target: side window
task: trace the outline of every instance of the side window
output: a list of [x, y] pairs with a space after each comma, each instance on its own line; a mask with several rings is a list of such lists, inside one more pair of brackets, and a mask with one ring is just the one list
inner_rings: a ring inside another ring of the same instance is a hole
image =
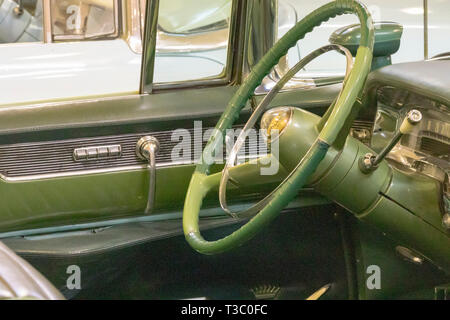
[[42, 41], [43, 37], [43, 15], [42, 0], [29, 0], [25, 1], [11, 0], [0, 0], [0, 43], [34, 42]]
[[118, 0], [51, 0], [51, 10], [52, 36], [54, 41], [115, 38], [119, 35], [118, 16]]
[[154, 83], [168, 83], [224, 77], [227, 65], [228, 47], [230, 32], [230, 25], [232, 5], [233, 0], [164, 0], [160, 1], [154, 74]]

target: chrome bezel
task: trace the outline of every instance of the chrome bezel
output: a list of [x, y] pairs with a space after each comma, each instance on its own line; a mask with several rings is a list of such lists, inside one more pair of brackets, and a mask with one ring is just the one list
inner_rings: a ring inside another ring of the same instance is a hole
[[152, 136], [144, 136], [137, 142], [136, 147], [136, 155], [139, 159], [144, 160], [148, 160], [144, 153], [144, 148], [148, 147], [146, 146], [150, 146], [153, 148], [153, 152], [156, 154], [158, 153], [160, 146], [158, 139]]
[[[301, 160], [297, 166], [270, 194], [253, 206], [238, 213], [232, 212], [229, 208], [227, 204], [226, 194], [227, 190], [227, 185], [230, 178], [229, 172], [230, 168], [234, 166], [237, 155], [248, 135], [249, 131], [253, 128], [255, 124], [263, 112], [269, 108], [270, 104], [275, 97], [295, 74], [320, 55], [330, 51], [335, 50], [345, 55], [346, 59], [346, 70], [344, 82], [347, 80], [353, 67], [353, 58], [349, 50], [342, 46], [333, 44], [327, 45], [315, 50], [301, 60], [287, 72], [264, 98], [254, 110], [238, 138], [232, 150], [223, 170], [219, 186], [219, 199], [222, 209], [229, 215], [235, 218], [249, 217], [255, 215], [267, 205], [272, 199], [275, 193], [291, 176], [301, 163]], [[273, 144], [276, 140], [271, 141]], [[292, 113], [290, 119], [292, 119]], [[288, 128], [289, 126], [284, 127]]]

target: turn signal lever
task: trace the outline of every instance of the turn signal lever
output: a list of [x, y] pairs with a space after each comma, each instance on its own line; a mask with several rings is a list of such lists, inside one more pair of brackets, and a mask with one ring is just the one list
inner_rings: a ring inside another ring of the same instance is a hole
[[156, 155], [159, 150], [159, 141], [155, 137], [149, 136], [144, 136], [137, 142], [136, 149], [136, 154], [140, 159], [148, 161], [149, 175], [149, 184], [147, 204], [145, 211], [145, 215], [151, 213], [154, 203], [155, 198], [156, 178]]
[[422, 115], [420, 111], [414, 109], [409, 111], [407, 115], [403, 121], [399, 129], [392, 139], [384, 149], [377, 155], [370, 153], [365, 154], [360, 160], [359, 165], [362, 172], [368, 173], [376, 169], [382, 161], [398, 142], [404, 134], [410, 134], [413, 130], [414, 126], [418, 124], [422, 119]]

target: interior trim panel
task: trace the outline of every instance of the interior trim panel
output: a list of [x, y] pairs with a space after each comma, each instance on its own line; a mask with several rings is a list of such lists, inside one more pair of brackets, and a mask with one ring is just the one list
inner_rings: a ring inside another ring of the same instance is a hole
[[[147, 167], [147, 162], [136, 155], [136, 144], [142, 136], [153, 136], [159, 141], [160, 149], [156, 156], [156, 167], [163, 167], [194, 163], [194, 139], [186, 140], [178, 139], [173, 130], [127, 134], [109, 136], [41, 142], [0, 145], [0, 177], [8, 181], [19, 181], [87, 174], [110, 172], [114, 172], [122, 170], [143, 169]], [[268, 148], [260, 138], [258, 143], [245, 143], [245, 157], [252, 158], [257, 156], [259, 148]], [[176, 145], [180, 150], [190, 150], [190, 157], [182, 157], [185, 161], [172, 160], [172, 151]], [[75, 152], [82, 151], [87, 158], [80, 162]], [[202, 129], [202, 137], [206, 137], [205, 133], [213, 128], [207, 127]], [[115, 153], [110, 157], [99, 155], [103, 148], [105, 154]], [[194, 129], [186, 129], [190, 136], [194, 137]], [[89, 150], [97, 150], [96, 154], [86, 155]], [[238, 125], [233, 129], [240, 129], [244, 126]], [[225, 158], [226, 150], [222, 150]], [[207, 142], [203, 141], [203, 148]]]

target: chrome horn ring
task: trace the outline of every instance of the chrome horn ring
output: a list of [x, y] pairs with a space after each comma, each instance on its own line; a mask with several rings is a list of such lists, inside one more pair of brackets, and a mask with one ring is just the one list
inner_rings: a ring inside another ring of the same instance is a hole
[[276, 84], [255, 109], [239, 135], [232, 149], [222, 172], [219, 188], [219, 199], [222, 209], [229, 215], [235, 218], [241, 218], [250, 217], [256, 214], [266, 206], [271, 200], [274, 194], [289, 178], [295, 170], [295, 169], [268, 195], [256, 204], [245, 210], [236, 213], [231, 211], [227, 204], [226, 193], [228, 182], [230, 178], [229, 169], [235, 166], [238, 154], [244, 143], [250, 131], [256, 123], [259, 118], [267, 108], [274, 98], [290, 79], [292, 79], [295, 75], [299, 71], [312, 61], [323, 54], [334, 50], [343, 54], [346, 58], [346, 70], [343, 82], [346, 81], [353, 67], [353, 57], [348, 49], [340, 45], [330, 44], [315, 50], [302, 59], [283, 76]]

